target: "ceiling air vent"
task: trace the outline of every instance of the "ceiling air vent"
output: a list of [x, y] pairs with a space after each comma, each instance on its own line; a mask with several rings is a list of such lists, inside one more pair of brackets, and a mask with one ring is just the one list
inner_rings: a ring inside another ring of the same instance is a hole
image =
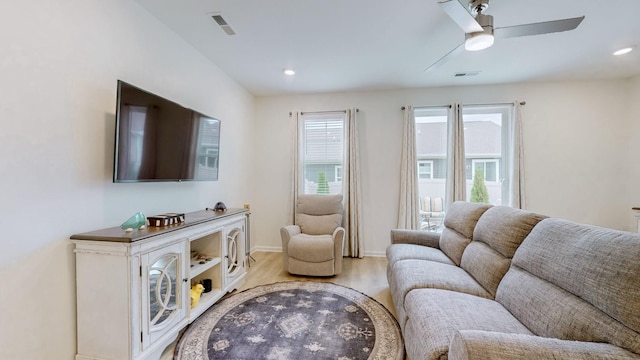
[[479, 71], [471, 71], [467, 72], [462, 72], [456, 73], [455, 72], [454, 77], [464, 77], [475, 76], [479, 74], [481, 72]]
[[217, 14], [218, 15], [212, 15], [213, 20], [214, 20], [227, 35], [235, 35], [235, 31], [228, 25], [226, 21], [221, 15]]

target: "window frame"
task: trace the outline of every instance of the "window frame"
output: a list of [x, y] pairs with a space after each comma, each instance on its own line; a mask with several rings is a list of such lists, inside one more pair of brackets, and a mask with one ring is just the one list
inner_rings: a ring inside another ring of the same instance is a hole
[[[474, 173], [476, 168], [476, 164], [483, 163], [484, 182], [498, 183], [501, 181], [500, 170], [500, 159], [496, 158], [471, 158], [471, 164], [472, 174]], [[495, 170], [494, 175], [496, 180], [492, 181], [487, 179], [488, 174], [486, 164], [489, 163], [495, 163]], [[473, 181], [473, 174], [471, 179]]]
[[[434, 178], [434, 161], [432, 160], [417, 160], [417, 164], [418, 168], [417, 169], [418, 179], [421, 180], [433, 180]], [[423, 177], [422, 174], [424, 174], [420, 171], [421, 169], [421, 165], [427, 165], [428, 163], [430, 170], [427, 174], [430, 176], [428, 177]]]
[[[329, 194], [344, 194], [344, 185], [343, 176], [336, 180], [338, 166], [343, 170], [346, 160], [346, 118], [346, 114], [343, 110], [334, 112], [308, 113], [301, 113], [298, 119], [298, 141], [297, 145], [298, 159], [298, 172], [297, 176], [299, 185], [298, 190], [298, 194], [317, 194], [317, 192], [307, 192], [308, 181], [305, 176], [309, 165], [313, 165], [315, 163], [307, 161], [309, 146], [307, 134], [307, 122], [326, 122], [333, 121], [341, 124], [339, 128], [342, 136], [337, 142], [341, 142], [340, 153], [340, 159], [333, 159], [329, 162], [317, 162], [316, 165], [324, 165], [332, 167], [334, 171], [324, 171], [326, 177], [329, 184]], [[331, 192], [331, 183], [341, 182], [340, 183], [338, 192]], [[314, 182], [310, 179], [309, 182]]]

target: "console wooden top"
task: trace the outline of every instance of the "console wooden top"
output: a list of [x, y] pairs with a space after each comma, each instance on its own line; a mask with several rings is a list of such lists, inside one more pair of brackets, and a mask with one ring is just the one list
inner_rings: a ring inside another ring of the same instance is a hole
[[188, 213], [185, 214], [185, 220], [183, 223], [160, 227], [152, 227], [148, 226], [141, 230], [134, 230], [130, 232], [126, 232], [119, 227], [113, 227], [85, 233], [75, 234], [69, 237], [74, 240], [81, 240], [102, 241], [130, 243], [181, 229], [191, 226], [214, 220], [220, 219], [234, 215], [246, 213], [248, 210], [244, 208], [238, 208], [236, 209], [228, 209], [223, 212], [219, 211], [205, 210]]

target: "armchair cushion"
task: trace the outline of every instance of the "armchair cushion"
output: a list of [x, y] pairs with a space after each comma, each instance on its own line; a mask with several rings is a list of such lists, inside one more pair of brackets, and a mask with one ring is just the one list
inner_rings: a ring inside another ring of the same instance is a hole
[[297, 224], [301, 229], [301, 233], [312, 235], [322, 235], [331, 234], [336, 228], [341, 226], [342, 220], [342, 214], [318, 215], [311, 215], [299, 213], [297, 216]]
[[296, 214], [322, 215], [339, 213], [341, 215], [343, 211], [342, 202], [343, 197], [341, 194], [335, 195], [317, 195], [299, 195], [296, 207]]
[[332, 235], [308, 235], [303, 233], [293, 236], [288, 243], [288, 253], [290, 257], [303, 261], [316, 263], [333, 260], [334, 256], [334, 241]]

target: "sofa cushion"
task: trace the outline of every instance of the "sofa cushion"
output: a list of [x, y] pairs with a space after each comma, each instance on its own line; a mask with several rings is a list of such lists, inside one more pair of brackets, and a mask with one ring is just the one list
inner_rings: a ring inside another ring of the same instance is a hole
[[468, 330], [460, 330], [455, 335], [449, 348], [448, 360], [474, 360], [497, 359], [552, 359], [575, 360], [626, 360], [637, 359], [640, 357], [623, 349], [610, 344], [602, 343], [570, 341], [522, 334], [512, 334], [490, 331]]
[[483, 213], [475, 226], [473, 234], [473, 240], [465, 249], [462, 255], [460, 266], [468, 272], [488, 291], [494, 296], [500, 281], [508, 270], [514, 253], [518, 247], [533, 228], [545, 217], [534, 213], [506, 206], [495, 206]]
[[465, 270], [494, 297], [498, 286], [504, 275], [509, 269], [512, 259], [506, 258], [489, 246], [482, 242], [476, 241], [472, 241], [467, 247], [461, 261], [461, 267]]
[[452, 229], [459, 233], [466, 238], [471, 238], [473, 235], [474, 229], [479, 218], [492, 205], [488, 204], [474, 203], [459, 201], [452, 203], [447, 212], [444, 222], [445, 227]]
[[492, 206], [488, 204], [482, 204], [463, 202], [458, 201], [453, 203], [450, 207], [444, 220], [444, 227], [440, 238], [439, 247], [456, 265], [460, 265], [462, 255], [466, 247], [471, 242], [474, 228], [478, 220], [485, 211]]
[[496, 206], [487, 210], [478, 220], [473, 233], [473, 240], [484, 242], [506, 258], [512, 258], [516, 250], [531, 231], [540, 221], [546, 218], [546, 216], [527, 211], [506, 206]]
[[342, 214], [320, 215], [297, 214], [296, 224], [301, 228], [302, 233], [313, 235], [319, 235], [332, 234], [337, 227], [341, 226], [342, 220]]
[[[405, 298], [412, 290], [426, 288], [432, 288], [449, 290], [461, 292], [483, 297], [491, 298], [492, 296], [466, 272], [462, 269], [456, 266], [431, 261], [423, 260], [407, 259], [409, 260], [401, 260], [395, 263], [392, 268], [393, 280], [389, 285], [394, 305], [396, 309], [404, 307]], [[406, 319], [398, 318], [399, 322], [403, 325]]]
[[421, 289], [412, 291], [405, 297], [405, 309], [410, 316], [406, 323], [404, 332], [407, 354], [409, 359], [445, 359], [451, 342], [458, 330], [479, 330], [532, 335], [530, 331], [498, 303], [492, 300], [457, 292], [435, 289]]
[[568, 292], [513, 265], [501, 282], [495, 299], [502, 304], [516, 317], [534, 333], [539, 336], [578, 341], [607, 342], [634, 352], [640, 353], [640, 335], [609, 316], [582, 299]]
[[542, 221], [536, 226], [515, 253], [511, 267], [498, 287], [496, 299], [501, 303], [537, 335], [571, 340], [608, 342], [640, 354], [640, 234], [626, 232], [573, 223], [565, 220], [549, 218]]

